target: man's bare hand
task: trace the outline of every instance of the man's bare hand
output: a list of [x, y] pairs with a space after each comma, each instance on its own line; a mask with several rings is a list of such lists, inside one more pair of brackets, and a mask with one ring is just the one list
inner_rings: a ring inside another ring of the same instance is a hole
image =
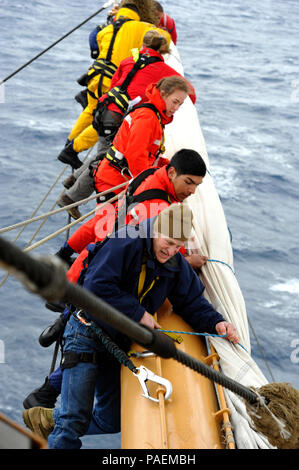
[[234, 343], [238, 343], [240, 339], [238, 335], [237, 334], [236, 328], [232, 324], [225, 321], [217, 323], [215, 328], [218, 334], [221, 335], [227, 335], [227, 339], [232, 342]]
[[148, 327], [153, 329], [156, 328], [160, 329], [162, 328], [154, 319], [152, 315], [147, 312], [145, 312], [139, 323], [144, 325]]

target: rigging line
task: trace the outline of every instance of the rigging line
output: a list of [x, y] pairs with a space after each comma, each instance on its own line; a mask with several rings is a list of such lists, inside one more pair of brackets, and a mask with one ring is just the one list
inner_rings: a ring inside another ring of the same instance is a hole
[[276, 381], [274, 377], [269, 364], [265, 355], [262, 347], [256, 334], [252, 324], [248, 316], [248, 322], [252, 331], [257, 344], [261, 354], [262, 354], [264, 362], [267, 368], [273, 382], [277, 382]]
[[53, 43], [48, 47], [39, 53], [31, 59], [16, 70], [0, 81], [0, 85], [4, 83], [15, 75], [29, 65], [48, 51], [75, 31], [101, 12], [113, 3], [113, 0], [109, 0], [111, 1], [108, 1], [98, 10], [82, 22], [67, 33]]
[[[222, 264], [230, 268], [230, 269], [233, 273], [234, 275], [235, 273], [232, 267], [227, 263], [223, 261], [215, 259], [209, 259], [206, 261], [210, 262], [214, 262]], [[1, 234], [1, 229], [0, 232]]]
[[62, 207], [58, 209], [52, 210], [48, 212], [32, 218], [26, 220], [18, 223], [11, 226], [0, 229], [0, 234], [7, 232], [24, 225], [28, 225], [44, 218], [48, 218], [49, 216], [54, 215], [63, 211], [83, 204], [93, 200], [97, 198], [101, 195], [103, 195], [127, 185], [127, 181], [125, 182], [112, 188], [88, 197], [79, 201], [77, 201], [69, 205]]
[[65, 226], [36, 243], [32, 245], [26, 247], [23, 251], [27, 252], [32, 250], [36, 248], [50, 240], [54, 238], [69, 228], [70, 228], [87, 218], [101, 208], [102, 208], [111, 202], [115, 200], [120, 196], [124, 194], [124, 191], [123, 191], [112, 198], [108, 200], [99, 206], [98, 206], [88, 213], [79, 218], [80, 219], [75, 220], [71, 223]]
[[[182, 331], [170, 330], [158, 329], [158, 331], [163, 332], [173, 333], [180, 334], [193, 335], [211, 337], [216, 337], [223, 338], [227, 337], [227, 334], [220, 335], [218, 334], [207, 333], [191, 332]], [[243, 348], [246, 352], [248, 352], [246, 348], [240, 343], [235, 343], [238, 345]]]
[[[65, 166], [54, 182], [51, 187], [43, 198], [42, 200], [32, 214], [33, 217], [47, 198], [50, 193], [64, 173], [68, 165], [65, 165]], [[46, 217], [34, 233], [31, 238], [26, 244], [26, 248], [29, 246], [37, 234], [41, 229], [45, 223], [47, 219]], [[1, 288], [9, 276], [8, 272], [0, 282], [0, 288]], [[16, 241], [24, 230], [26, 226], [24, 226], [16, 237], [15, 237], [14, 241]], [[92, 149], [91, 148], [84, 158], [83, 163], [87, 158], [88, 156]], [[52, 206], [51, 209], [52, 211], [55, 207], [57, 203], [58, 198]], [[64, 189], [59, 196], [59, 197], [64, 193]]]

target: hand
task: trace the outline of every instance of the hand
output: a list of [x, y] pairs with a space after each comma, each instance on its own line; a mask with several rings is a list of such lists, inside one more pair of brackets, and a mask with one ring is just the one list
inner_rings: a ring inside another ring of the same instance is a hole
[[205, 264], [209, 257], [198, 254], [192, 254], [186, 256], [186, 260], [187, 260], [194, 270], [198, 270]]
[[144, 325], [148, 327], [153, 329], [156, 328], [160, 329], [162, 328], [154, 319], [152, 315], [147, 312], [145, 312], [139, 323]]
[[224, 321], [216, 324], [215, 328], [218, 334], [221, 335], [227, 335], [227, 339], [232, 342], [234, 343], [238, 343], [240, 339], [233, 324]]

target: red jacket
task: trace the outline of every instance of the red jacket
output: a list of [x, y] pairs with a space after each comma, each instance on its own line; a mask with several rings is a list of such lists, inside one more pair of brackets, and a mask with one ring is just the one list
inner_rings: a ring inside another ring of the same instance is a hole
[[134, 206], [133, 210], [128, 212], [126, 219], [126, 224], [134, 222], [135, 223], [139, 223], [144, 220], [155, 216], [168, 206], [170, 204], [179, 202], [174, 189], [173, 183], [169, 179], [166, 168], [166, 166], [161, 167], [153, 174], [148, 176], [140, 185], [135, 192], [134, 195], [138, 195], [144, 191], [151, 189], [159, 189], [164, 191], [168, 194], [169, 200], [168, 204], [165, 200], [159, 199], [153, 199], [147, 200]]
[[[158, 57], [163, 61], [161, 61], [150, 64], [139, 70], [133, 78], [128, 87], [127, 92], [131, 100], [135, 99], [136, 97], [140, 96], [142, 102], [146, 102], [146, 87], [152, 83], [157, 83], [161, 78], [176, 75], [182, 76], [171, 67], [166, 64], [162, 55], [153, 49], [144, 47], [140, 50], [140, 54], [145, 54], [151, 57]], [[112, 78], [110, 89], [121, 85], [124, 81], [128, 74], [132, 69], [135, 63], [133, 57], [129, 57], [123, 60]], [[187, 81], [190, 89], [189, 96], [194, 104], [196, 100], [196, 94], [194, 88], [189, 81]], [[120, 109], [113, 103], [108, 106], [111, 111], [120, 112]], [[99, 100], [101, 103], [106, 97], [106, 93]]]
[[176, 26], [174, 20], [169, 16], [165, 13], [164, 13], [162, 17], [158, 26], [159, 27], [168, 31], [170, 34], [172, 38], [173, 43], [176, 45], [177, 41], [177, 37]]
[[[113, 145], [117, 151], [121, 153], [127, 161], [129, 170], [134, 178], [142, 171], [152, 166], [156, 163], [156, 157], [159, 150], [163, 134], [162, 126], [166, 125], [172, 121], [174, 117], [167, 117], [165, 113], [165, 103], [155, 85], [152, 84], [147, 87], [146, 96], [149, 102], [155, 105], [161, 116], [161, 124], [156, 114], [150, 108], [138, 108], [127, 115], [120, 127], [113, 141]], [[124, 177], [118, 170], [114, 168], [105, 157], [100, 164], [94, 177], [96, 189], [99, 192], [120, 184], [124, 182]], [[162, 160], [157, 166], [162, 166], [166, 162]], [[115, 192], [122, 192], [120, 190]]]
[[[137, 189], [134, 194], [137, 195], [149, 189], [160, 189], [166, 192], [169, 197], [169, 203], [161, 199], [153, 199], [145, 201], [136, 205], [133, 210], [128, 212], [126, 219], [126, 224], [131, 223], [139, 223], [146, 219], [156, 216], [170, 204], [179, 202], [175, 193], [173, 184], [169, 179], [167, 173], [166, 166], [160, 168], [153, 174], [148, 176], [140, 185]], [[107, 215], [103, 216], [106, 220], [101, 219], [101, 214], [98, 214], [76, 231], [68, 241], [68, 243], [79, 255], [67, 273], [68, 280], [76, 283], [82, 268], [82, 264], [88, 253], [85, 247], [89, 244], [103, 239], [111, 231], [115, 218], [114, 214], [111, 212], [111, 221], [107, 225]], [[186, 251], [183, 247], [181, 253], [185, 255]], [[81, 229], [86, 225], [86, 230]], [[107, 233], [103, 232], [106, 228]], [[123, 202], [121, 199], [120, 206]]]

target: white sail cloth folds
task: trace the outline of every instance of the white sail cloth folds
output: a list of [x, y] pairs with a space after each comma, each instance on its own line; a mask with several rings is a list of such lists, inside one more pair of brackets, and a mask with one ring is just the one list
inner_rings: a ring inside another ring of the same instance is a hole
[[[171, 158], [174, 153], [183, 148], [193, 149], [199, 152], [205, 161], [208, 169], [208, 173], [194, 195], [188, 198], [188, 203], [194, 215], [194, 236], [193, 249], [197, 249], [202, 254], [208, 256], [209, 260], [202, 269], [201, 278], [206, 287], [205, 295], [217, 311], [221, 313], [226, 320], [234, 324], [240, 337], [240, 342], [246, 351], [239, 345], [234, 345], [225, 339], [212, 337], [211, 341], [220, 357], [220, 366], [223, 373], [238, 382], [246, 386], [260, 387], [268, 382], [261, 371], [250, 355], [250, 340], [246, 309], [244, 299], [234, 272], [233, 257], [230, 235], [222, 205], [214, 185], [205, 143], [200, 126], [196, 109], [188, 96], [180, 109], [175, 115], [172, 123], [165, 127], [166, 157]], [[231, 411], [231, 420], [233, 427], [236, 444], [238, 449], [262, 449], [273, 448], [265, 437], [253, 429], [251, 418], [248, 414], [243, 399], [226, 389], [225, 393], [228, 405]], [[177, 49], [172, 45], [171, 54], [166, 57], [165, 62], [183, 75], [183, 69]]]

